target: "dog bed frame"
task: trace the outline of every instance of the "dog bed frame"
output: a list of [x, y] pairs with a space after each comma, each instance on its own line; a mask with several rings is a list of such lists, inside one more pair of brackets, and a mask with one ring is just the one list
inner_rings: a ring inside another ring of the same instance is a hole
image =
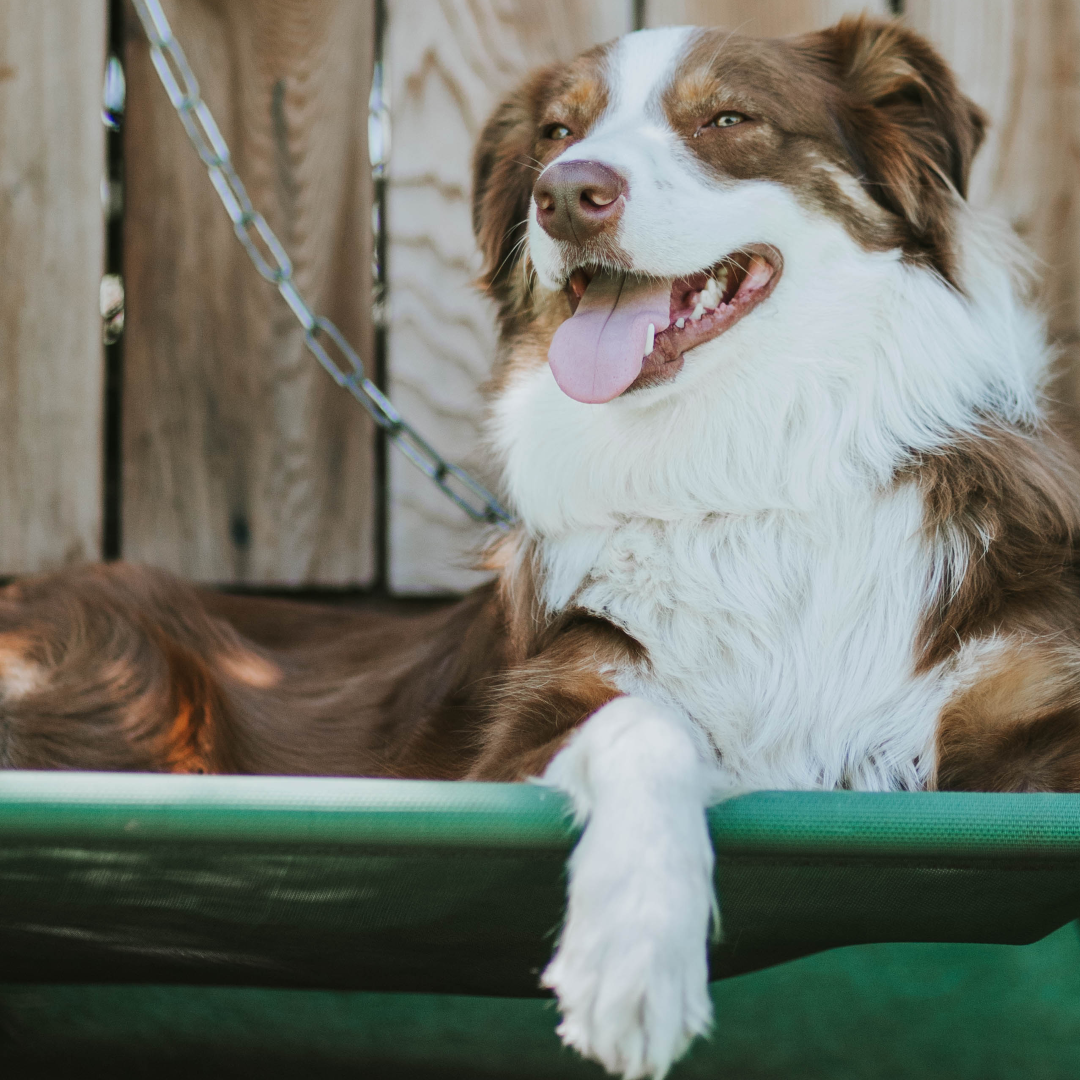
[[[0, 772], [0, 947], [4, 981], [171, 983], [535, 995], [538, 974], [551, 952], [564, 905], [564, 864], [576, 836], [564, 798], [539, 786], [378, 780]], [[838, 945], [888, 941], [1032, 943], [1080, 914], [1080, 795], [938, 793], [762, 793], [736, 797], [709, 810], [723, 931], [711, 954], [717, 978]]]
[[[0, 774], [0, 981], [6, 984], [148, 984], [528, 997], [538, 995], [537, 979], [554, 945], [565, 899], [564, 863], [577, 835], [562, 796], [537, 786], [376, 780], [6, 772]], [[1080, 795], [796, 793], [762, 792], [736, 797], [709, 810], [723, 927], [710, 959], [718, 979], [833, 947], [874, 942], [1034, 943], [1080, 914]]]

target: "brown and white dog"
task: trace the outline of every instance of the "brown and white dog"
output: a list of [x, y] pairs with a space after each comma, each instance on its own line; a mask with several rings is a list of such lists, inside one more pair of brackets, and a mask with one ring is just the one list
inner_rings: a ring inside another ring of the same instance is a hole
[[854, 19], [819, 33], [775, 42], [689, 28], [642, 31], [534, 75], [496, 111], [476, 154], [475, 225], [502, 324], [501, 350], [491, 387], [489, 438], [520, 526], [488, 556], [496, 580], [453, 607], [419, 617], [365, 616], [199, 593], [155, 571], [112, 565], [16, 584], [0, 595], [0, 765], [6, 767], [347, 774], [514, 780], [537, 776], [569, 793], [586, 829], [572, 860], [567, 921], [545, 981], [560, 997], [563, 1039], [626, 1077], [660, 1076], [710, 1020], [705, 951], [714, 899], [704, 807], [730, 790], [753, 788], [1080, 790], [1080, 584], [1073, 558], [1080, 492], [1070, 456], [1048, 431], [1042, 396], [1050, 359], [1041, 320], [1024, 305], [1022, 265], [1008, 236], [963, 201], [985, 121], [928, 44], [898, 24]]

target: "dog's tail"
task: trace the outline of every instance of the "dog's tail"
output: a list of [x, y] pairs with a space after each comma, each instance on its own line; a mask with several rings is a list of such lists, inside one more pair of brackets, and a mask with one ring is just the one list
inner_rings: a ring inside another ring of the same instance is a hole
[[207, 614], [196, 590], [159, 571], [125, 564], [87, 567], [17, 583], [0, 591], [0, 766], [11, 768], [68, 768], [189, 772], [228, 772], [237, 770], [236, 724], [230, 722], [230, 712], [245, 706], [245, 694], [271, 685], [279, 676], [273, 663], [223, 621]]
[[419, 614], [353, 610], [201, 591], [159, 570], [119, 563], [89, 566], [18, 582], [0, 591], [0, 768], [120, 770], [183, 772], [457, 777], [467, 770], [482, 709], [475, 690], [501, 661], [502, 624], [495, 613], [492, 587], [483, 587], [458, 603]]

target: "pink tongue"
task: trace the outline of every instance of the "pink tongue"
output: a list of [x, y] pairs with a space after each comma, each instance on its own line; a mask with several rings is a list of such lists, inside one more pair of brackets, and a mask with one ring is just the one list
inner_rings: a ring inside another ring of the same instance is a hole
[[598, 271], [591, 280], [574, 315], [558, 328], [550, 345], [548, 359], [557, 384], [570, 397], [585, 403], [603, 403], [615, 398], [631, 385], [641, 372], [650, 323], [658, 334], [669, 326], [671, 280], [655, 281], [631, 276], [623, 272]]

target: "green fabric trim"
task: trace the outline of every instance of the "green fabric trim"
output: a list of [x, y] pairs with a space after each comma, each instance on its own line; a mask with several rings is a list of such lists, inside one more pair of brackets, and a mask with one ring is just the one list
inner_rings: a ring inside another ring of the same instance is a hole
[[796, 855], [811, 852], [822, 855], [931, 858], [969, 856], [1000, 858], [1015, 855], [1080, 859], [1080, 796], [1059, 794], [933, 793], [870, 793], [837, 791], [812, 793], [762, 792], [737, 798], [709, 810], [713, 841], [728, 852], [751, 851]]
[[[530, 995], [553, 946], [565, 903], [564, 865], [576, 835], [565, 798], [540, 786], [341, 779], [0, 772], [0, 978], [46, 982], [143, 982]], [[723, 929], [711, 957], [714, 977], [724, 976], [837, 945], [885, 941], [1032, 942], [1080, 913], [1080, 795], [785, 793], [761, 792], [733, 798], [709, 810]]]
[[37, 772], [0, 772], [0, 836], [71, 836], [121, 838], [136, 833], [147, 841], [222, 841], [249, 844], [256, 841], [406, 845], [448, 844], [459, 847], [569, 849], [575, 837], [564, 796], [536, 785], [467, 783], [370, 779]]

